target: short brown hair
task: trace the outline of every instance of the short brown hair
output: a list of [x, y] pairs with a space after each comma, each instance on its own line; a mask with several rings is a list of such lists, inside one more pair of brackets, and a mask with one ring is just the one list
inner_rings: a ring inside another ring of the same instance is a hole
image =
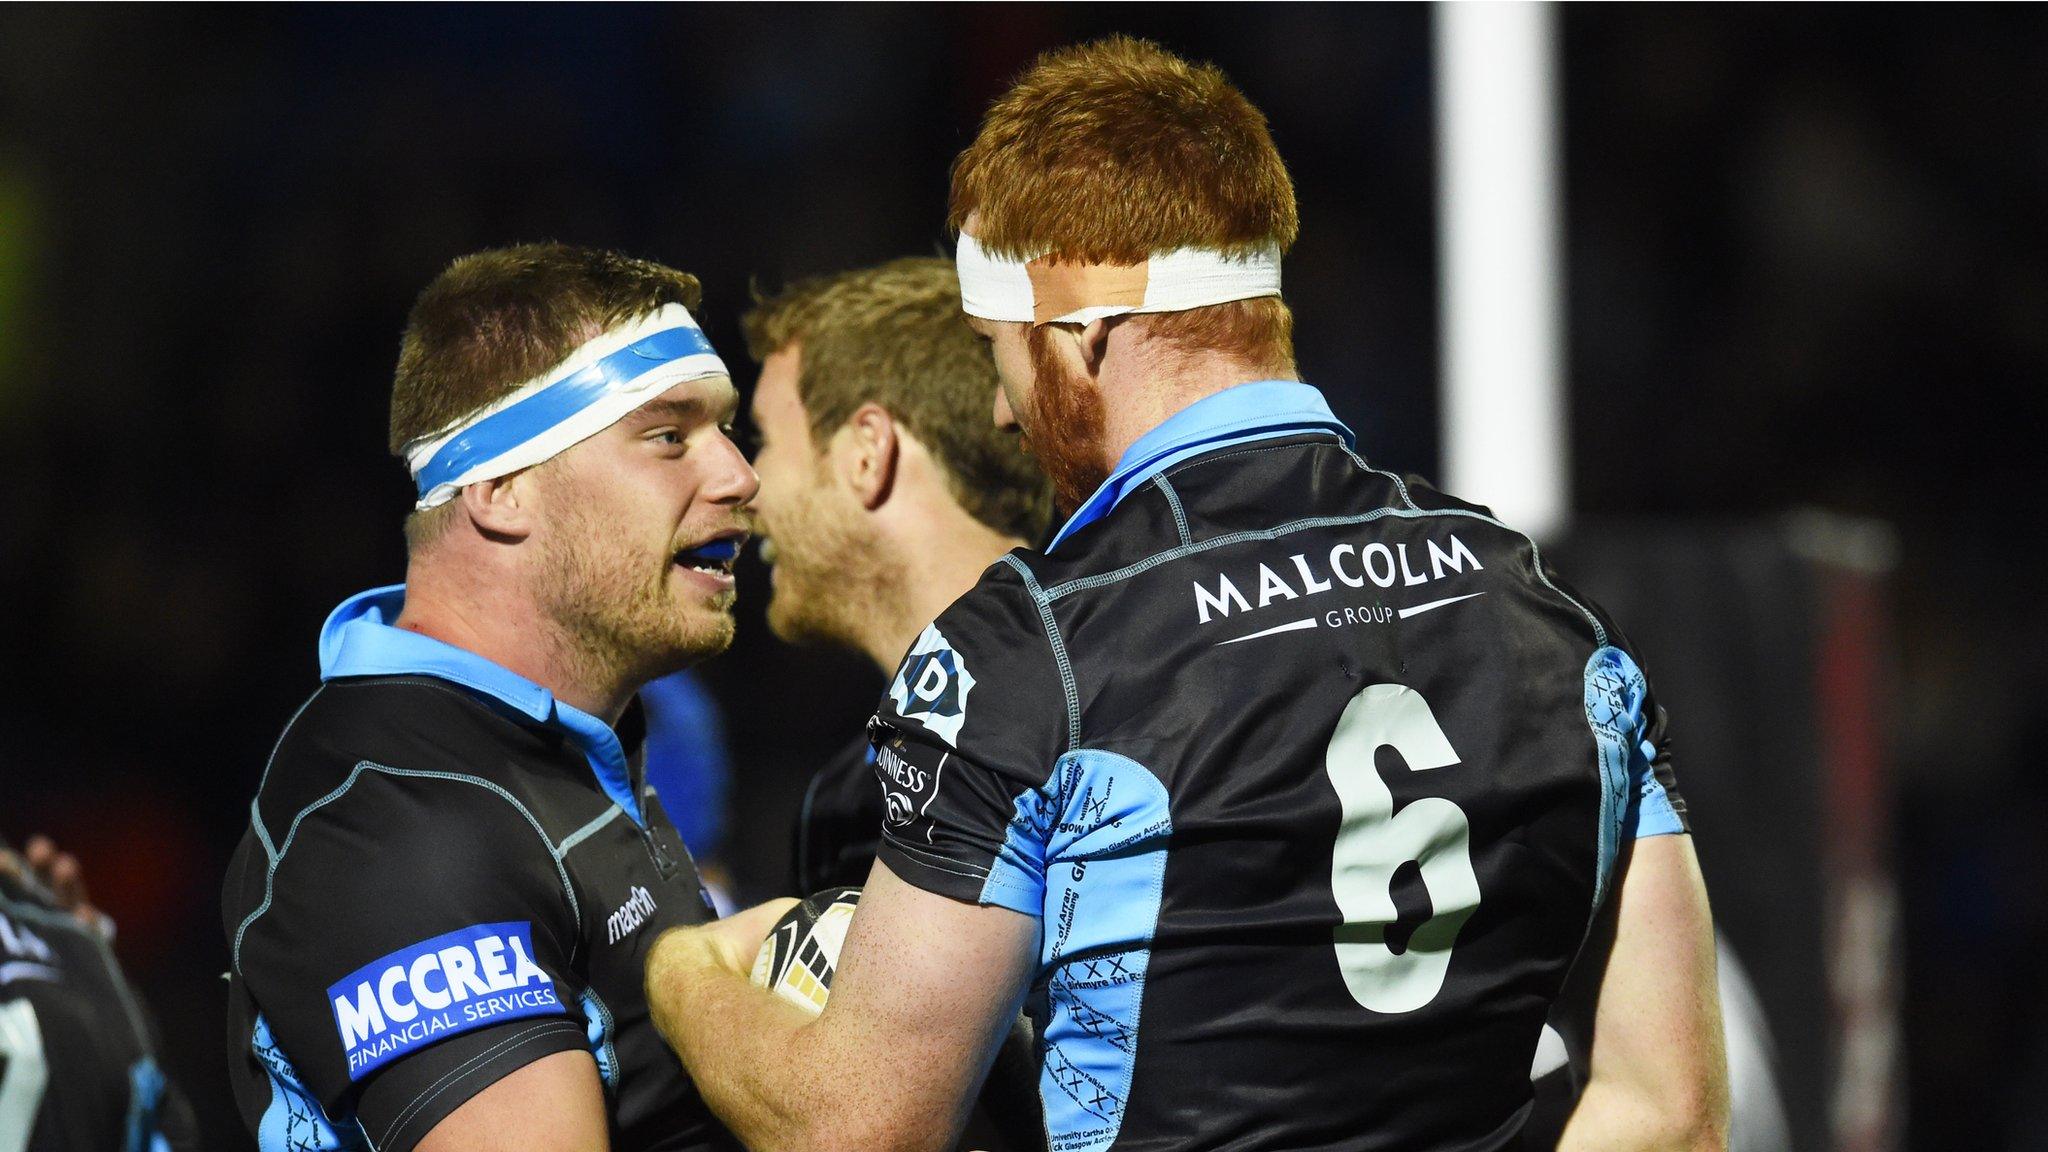
[[1004, 534], [1036, 542], [1050, 517], [1050, 487], [1015, 438], [994, 428], [991, 412], [998, 383], [990, 351], [964, 322], [956, 273], [946, 260], [914, 256], [874, 267], [802, 280], [773, 296], [762, 296], [742, 321], [750, 352], [758, 361], [794, 344], [798, 350], [798, 388], [814, 441], [821, 446], [866, 402], [878, 403], [929, 449], [940, 464], [953, 497], [975, 519]]
[[[1259, 110], [1214, 65], [1189, 63], [1147, 40], [1117, 36], [1045, 52], [986, 113], [976, 138], [953, 166], [949, 222], [956, 231], [975, 213], [977, 242], [1000, 257], [1137, 264], [1156, 251], [1195, 246], [1242, 254], [1272, 244], [1285, 251], [1297, 237], [1298, 217], [1292, 182]], [[1146, 317], [1154, 333], [1193, 349], [1228, 351], [1292, 368], [1291, 315], [1279, 299], [1263, 298]]]
[[[613, 252], [554, 243], [538, 243], [486, 250], [457, 258], [419, 294], [409, 314], [392, 387], [388, 443], [392, 453], [402, 455], [407, 444], [438, 433], [567, 358], [576, 348], [609, 328], [674, 302], [695, 311], [702, 294], [696, 277], [662, 265]], [[449, 517], [432, 509], [407, 518], [407, 538], [414, 549], [436, 536]]]

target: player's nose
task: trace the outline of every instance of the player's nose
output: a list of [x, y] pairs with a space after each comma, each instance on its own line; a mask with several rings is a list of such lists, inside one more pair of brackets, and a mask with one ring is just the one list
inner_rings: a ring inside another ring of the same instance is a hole
[[1014, 430], [1018, 425], [1005, 390], [999, 386], [995, 394], [993, 405], [993, 421], [996, 428], [1005, 431]]
[[741, 449], [730, 438], [720, 435], [712, 448], [716, 454], [701, 490], [706, 498], [721, 504], [740, 506], [749, 504], [761, 490], [759, 477]]

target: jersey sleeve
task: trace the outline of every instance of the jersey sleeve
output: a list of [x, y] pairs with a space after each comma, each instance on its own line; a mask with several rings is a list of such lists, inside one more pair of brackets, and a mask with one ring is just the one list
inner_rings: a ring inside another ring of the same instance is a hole
[[479, 779], [360, 767], [338, 791], [297, 815], [269, 868], [267, 902], [246, 922], [235, 952], [238, 973], [260, 1014], [257, 1029], [266, 1063], [285, 1062], [284, 1079], [298, 1084], [335, 1121], [352, 1115], [380, 1151], [408, 1150], [443, 1117], [494, 1081], [547, 1054], [584, 1046], [584, 1028], [571, 1012], [581, 998], [572, 974], [578, 931], [571, 893], [552, 849], [524, 810]]
[[1691, 832], [1684, 799], [1678, 790], [1668, 729], [1668, 715], [1646, 686], [1640, 734], [1630, 763], [1629, 804], [1624, 821], [1624, 832], [1635, 839]]
[[1691, 832], [1689, 813], [1678, 786], [1671, 746], [1669, 718], [1638, 658], [1636, 649], [1609, 613], [1546, 567], [1543, 572], [1545, 581], [1595, 617], [1606, 636], [1585, 667], [1585, 715], [1599, 745], [1602, 767], [1610, 786], [1619, 792], [1618, 823], [1603, 834], [1603, 846], [1611, 832], [1623, 841]]
[[1044, 864], [1040, 791], [1068, 743], [1070, 701], [1048, 625], [1015, 569], [1003, 562], [918, 637], [893, 678], [869, 729], [884, 801], [879, 856], [906, 883], [965, 902], [1000, 905], [1036, 917], [1043, 914]]

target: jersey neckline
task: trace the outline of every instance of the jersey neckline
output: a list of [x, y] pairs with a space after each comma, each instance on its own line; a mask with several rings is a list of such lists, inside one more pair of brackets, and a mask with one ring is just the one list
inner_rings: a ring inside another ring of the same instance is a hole
[[321, 680], [355, 677], [424, 675], [448, 681], [489, 697], [536, 721], [562, 731], [584, 755], [602, 789], [635, 823], [644, 826], [644, 814], [632, 783], [632, 776], [619, 735], [607, 723], [556, 698], [550, 690], [479, 655], [431, 637], [392, 626], [402, 611], [407, 586], [400, 584], [369, 589], [344, 600], [323, 623], [319, 640]]
[[1049, 554], [1074, 533], [1108, 515], [1125, 496], [1162, 471], [1189, 458], [1229, 446], [1312, 431], [1328, 431], [1340, 436], [1348, 448], [1355, 445], [1355, 435], [1335, 416], [1319, 389], [1300, 381], [1266, 380], [1236, 385], [1193, 402], [1144, 434], [1124, 453], [1111, 475], [1067, 521], [1044, 550]]

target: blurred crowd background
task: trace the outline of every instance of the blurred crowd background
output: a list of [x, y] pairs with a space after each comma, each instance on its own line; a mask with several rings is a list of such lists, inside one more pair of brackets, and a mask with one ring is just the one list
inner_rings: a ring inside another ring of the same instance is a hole
[[[1436, 265], [1429, 10], [1413, 6], [254, 7], [12, 6], [0, 17], [0, 836], [47, 830], [86, 860], [94, 893], [120, 924], [119, 951], [165, 1022], [175, 1077], [221, 1148], [246, 1147], [226, 1092], [219, 882], [271, 740], [316, 679], [313, 640], [323, 614], [350, 592], [400, 578], [409, 483], [382, 448], [389, 375], [410, 298], [450, 257], [485, 246], [543, 237], [618, 248], [694, 271], [707, 285], [706, 327], [747, 384], [737, 327], [752, 285], [943, 249], [945, 173], [988, 99], [1040, 48], [1111, 31], [1137, 32], [1223, 66], [1265, 110], [1298, 184], [1304, 238], [1287, 264], [1302, 365], [1378, 462], [1429, 475], [1438, 467]], [[2037, 7], [1569, 6], [1560, 12], [1574, 495], [1594, 594], [1629, 601], [1629, 566], [1684, 567], [1702, 539], [1806, 540], [1814, 509], [1851, 536], [1863, 694], [1833, 738], [1876, 767], [1877, 803], [1816, 788], [1791, 817], [1820, 837], [1839, 800], [1895, 887], [1903, 1147], [2048, 1148], [2048, 780], [2032, 758], [2048, 740], [2048, 622], [2038, 570], [2048, 546], [2037, 504], [2048, 466], [2048, 24]], [[789, 817], [806, 776], [858, 726], [882, 686], [862, 659], [784, 648], [762, 626], [763, 572], [747, 563], [739, 643], [701, 675], [723, 712], [733, 766], [724, 859], [741, 897], [773, 895], [786, 883]], [[1778, 570], [1738, 549], [1699, 550], [1698, 592], [1618, 608], [1658, 669], [1659, 635], [1714, 635], [1771, 615]], [[1806, 656], [1763, 647], [1716, 675], [1764, 691]], [[1766, 938], [1736, 941], [1761, 982], [1776, 962]], [[1797, 1117], [1802, 1147], [1826, 1148], [1827, 1114]], [[1660, 675], [1683, 736], [1685, 669]]]

